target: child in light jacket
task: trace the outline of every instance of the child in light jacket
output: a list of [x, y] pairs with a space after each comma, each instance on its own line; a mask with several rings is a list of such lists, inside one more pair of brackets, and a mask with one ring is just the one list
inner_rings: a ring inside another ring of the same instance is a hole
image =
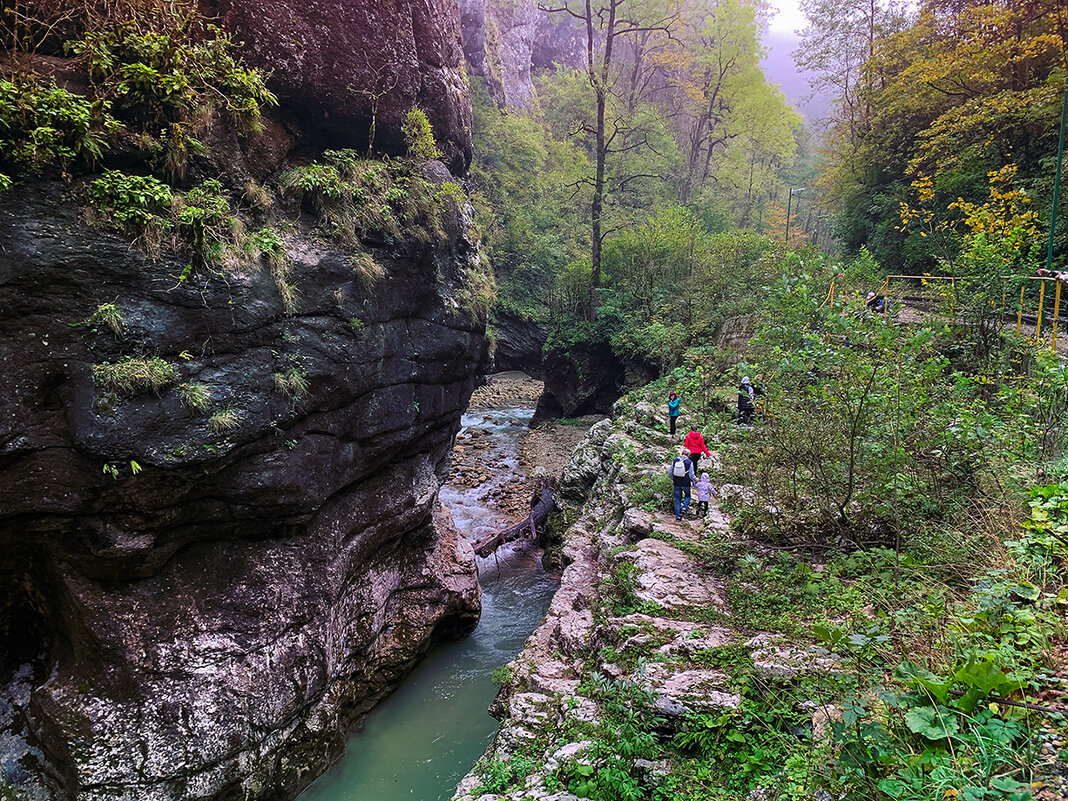
[[709, 501], [715, 496], [719, 494], [710, 481], [708, 473], [702, 473], [700, 479], [695, 486], [697, 502], [697, 516], [704, 518], [707, 514]]

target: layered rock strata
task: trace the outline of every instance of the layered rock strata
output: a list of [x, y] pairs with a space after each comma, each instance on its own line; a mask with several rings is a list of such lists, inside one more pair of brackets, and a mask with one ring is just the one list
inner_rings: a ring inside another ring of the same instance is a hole
[[[270, 273], [254, 265], [193, 268], [177, 257], [149, 258], [126, 238], [86, 224], [78, 202], [83, 187], [44, 182], [0, 194], [0, 627], [6, 647], [0, 665], [0, 772], [21, 795], [34, 798], [131, 799], [291, 797], [337, 757], [348, 727], [385, 694], [435, 640], [468, 632], [479, 618], [473, 555], [436, 504], [452, 441], [486, 355], [485, 318], [463, 301], [464, 273], [479, 261], [463, 209], [444, 224], [445, 236], [429, 245], [406, 241], [370, 248], [382, 278], [372, 282], [352, 267], [352, 254], [291, 225], [283, 239], [297, 306], [289, 313]], [[107, 376], [107, 365], [134, 370], [132, 389]], [[110, 304], [122, 322], [112, 331], [96, 312]]]

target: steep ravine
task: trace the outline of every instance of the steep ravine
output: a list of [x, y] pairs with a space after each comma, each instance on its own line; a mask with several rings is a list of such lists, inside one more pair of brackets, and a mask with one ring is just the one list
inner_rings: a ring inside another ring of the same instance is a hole
[[[618, 755], [619, 742], [597, 743], [598, 727], [609, 713], [597, 687], [611, 681], [638, 688], [651, 705], [640, 714], [658, 717], [658, 733], [667, 737], [682, 729], [689, 714], [730, 712], [742, 703], [728, 671], [696, 657], [713, 652], [744, 652], [767, 681], [784, 680], [821, 662], [819, 656], [787, 645], [777, 634], [747, 629], [731, 622], [725, 578], [700, 557], [714, 543], [731, 537], [727, 519], [714, 505], [706, 519], [688, 517], [678, 523], [664, 509], [664, 497], [650, 492], [677, 447], [665, 435], [666, 421], [639, 392], [615, 403], [614, 418], [595, 424], [575, 450], [560, 485], [557, 527], [563, 573], [547, 614], [508, 669], [509, 679], [492, 708], [501, 725], [478, 766], [461, 781], [453, 801], [576, 801], [567, 789], [569, 777], [601, 776], [605, 754]], [[668, 762], [638, 759], [625, 767], [648, 794], [668, 772]], [[742, 486], [720, 485], [724, 494], [744, 493]], [[718, 458], [714, 454], [707, 469], [716, 474]]]
[[[143, 245], [94, 224], [86, 213], [87, 175], [67, 181], [32, 180], [0, 195], [0, 635], [0, 790], [23, 799], [290, 799], [333, 761], [351, 725], [393, 688], [435, 642], [468, 632], [479, 619], [479, 597], [473, 557], [436, 501], [461, 415], [486, 361], [485, 312], [472, 302], [468, 278], [481, 262], [466, 203], [443, 212], [438, 233], [342, 244], [324, 235], [290, 198], [275, 209], [296, 301], [286, 304], [267, 268], [253, 261], [204, 266], [167, 250], [151, 258]], [[421, 168], [431, 186], [461, 181], [471, 152], [456, 5], [397, 2], [266, 4], [253, 17], [221, 5], [216, 10], [257, 65], [278, 71], [271, 81], [281, 100], [259, 136], [239, 140], [224, 124], [204, 131], [209, 153], [191, 163], [191, 180], [217, 176], [236, 206], [250, 177], [277, 190], [278, 174], [328, 148], [366, 144], [367, 99], [344, 88], [379, 69], [403, 72], [405, 79], [378, 108], [382, 150], [403, 151], [396, 122], [417, 102], [432, 120], [444, 158]], [[129, 358], [164, 361], [169, 377], [156, 388], [112, 393], [94, 375], [94, 368]], [[92, 319], [108, 303], [122, 314], [118, 332]], [[337, 27], [316, 24], [324, 18], [343, 24], [361, 61], [354, 64]], [[198, 409], [182, 398], [188, 385], [205, 386], [208, 396]], [[123, 150], [102, 166], [142, 171]], [[354, 255], [376, 266], [371, 278], [352, 267]]]
[[[556, 577], [541, 567], [539, 550], [526, 542], [514, 542], [478, 562], [483, 611], [477, 628], [467, 638], [437, 647], [351, 737], [342, 760], [300, 796], [300, 801], [394, 801], [399, 798], [448, 799], [455, 785], [483, 750], [496, 726], [486, 710], [494, 694], [491, 672], [515, 656], [539, 620], [556, 588]], [[528, 471], [552, 467], [540, 456], [535, 460], [522, 458], [533, 433], [527, 428], [537, 396], [525, 391], [540, 385], [518, 377], [511, 381], [497, 381], [476, 390], [455, 449], [449, 478], [440, 495], [460, 531], [469, 539], [491, 532], [525, 512], [530, 493]], [[575, 437], [553, 437], [562, 450]], [[507, 398], [500, 398], [502, 383]]]

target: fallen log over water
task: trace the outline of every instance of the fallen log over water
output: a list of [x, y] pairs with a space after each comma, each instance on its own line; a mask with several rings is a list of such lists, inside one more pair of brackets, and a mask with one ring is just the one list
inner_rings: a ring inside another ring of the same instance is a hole
[[535, 496], [536, 502], [532, 499], [533, 505], [530, 513], [526, 519], [495, 533], [486, 535], [473, 543], [473, 551], [480, 557], [488, 556], [501, 546], [520, 537], [523, 533], [529, 529], [532, 540], [536, 539], [538, 534], [538, 527], [544, 524], [553, 508], [555, 503], [552, 483], [547, 482], [542, 487], [539, 494]]

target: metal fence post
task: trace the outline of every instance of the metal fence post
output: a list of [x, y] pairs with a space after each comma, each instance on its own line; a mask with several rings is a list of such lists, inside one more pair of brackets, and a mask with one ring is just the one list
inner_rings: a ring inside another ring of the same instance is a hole
[[1054, 315], [1052, 330], [1052, 338], [1051, 349], [1055, 351], [1057, 342], [1057, 333], [1061, 292], [1061, 282], [1057, 281], [1055, 289], [1055, 302], [1053, 315]]
[[1036, 341], [1040, 339], [1044, 307], [1044, 297], [1046, 281], [1041, 279], [1040, 284], [1040, 293], [1035, 336]]
[[1020, 293], [1020, 297], [1018, 309], [1018, 316], [1016, 330], [1016, 336], [1019, 336], [1021, 332], [1023, 307], [1025, 294], [1025, 286], [1021, 286]]

